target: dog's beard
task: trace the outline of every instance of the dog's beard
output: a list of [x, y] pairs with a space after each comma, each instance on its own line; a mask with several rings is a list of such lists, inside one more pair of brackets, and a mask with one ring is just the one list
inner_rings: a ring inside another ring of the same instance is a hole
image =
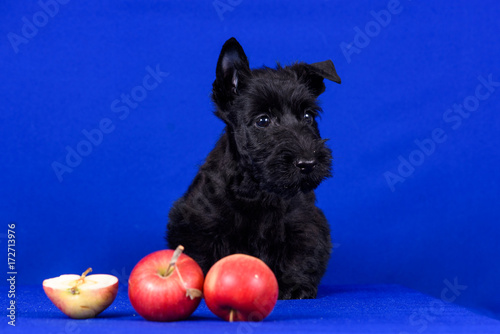
[[307, 193], [317, 188], [322, 181], [331, 176], [331, 168], [332, 158], [330, 149], [325, 146], [323, 140], [317, 142], [314, 157], [316, 164], [310, 173], [304, 173], [295, 165], [300, 156], [300, 152], [284, 144], [269, 154], [257, 164], [255, 166], [258, 171], [257, 179], [259, 180], [262, 189], [286, 197], [290, 197], [295, 195], [300, 192]]

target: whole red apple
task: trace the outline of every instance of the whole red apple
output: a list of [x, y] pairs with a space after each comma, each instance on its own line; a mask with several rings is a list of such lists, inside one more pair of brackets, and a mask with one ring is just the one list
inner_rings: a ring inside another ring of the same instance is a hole
[[257, 258], [252, 256], [241, 254], [235, 254], [226, 257], [220, 260], [213, 265], [207, 274], [204, 285], [204, 296], [207, 306], [214, 314], [227, 321], [261, 321], [270, 314], [276, 303], [279, 291], [276, 277], [271, 270], [264, 262]]
[[162, 250], [151, 253], [138, 262], [132, 271], [129, 280], [128, 294], [132, 305], [137, 312], [148, 321], [173, 321], [185, 319], [193, 313], [201, 301], [203, 284], [203, 272], [197, 263], [190, 257], [182, 253], [184, 247], [180, 246], [175, 250]]

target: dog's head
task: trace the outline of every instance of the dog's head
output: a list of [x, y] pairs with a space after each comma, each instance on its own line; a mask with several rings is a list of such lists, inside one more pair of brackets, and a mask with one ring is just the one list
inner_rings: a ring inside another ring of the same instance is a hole
[[313, 190], [327, 177], [331, 175], [331, 152], [320, 135], [317, 125], [316, 119], [321, 110], [317, 103], [317, 97], [325, 91], [324, 78], [340, 83], [340, 79], [336, 72], [333, 64], [330, 60], [313, 64], [298, 63], [284, 67], [278, 65], [276, 69], [266, 68], [250, 70], [247, 58], [237, 39], [231, 38], [224, 45], [218, 60], [213, 88], [212, 98], [216, 106], [215, 114], [226, 123], [228, 136], [240, 164], [260, 185], [262, 189], [284, 195]]

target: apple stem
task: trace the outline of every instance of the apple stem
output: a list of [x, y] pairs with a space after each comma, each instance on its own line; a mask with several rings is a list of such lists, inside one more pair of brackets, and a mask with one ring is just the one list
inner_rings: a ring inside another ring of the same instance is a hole
[[85, 278], [88, 273], [92, 272], [92, 268], [90, 267], [84, 272], [83, 272], [80, 278], [82, 280]]
[[180, 244], [175, 250], [173, 254], [169, 264], [166, 271], [166, 274], [161, 276], [168, 277], [175, 271], [178, 275], [182, 285], [186, 290], [186, 297], [188, 297], [192, 300], [198, 297], [202, 297], [202, 291], [198, 289], [192, 288], [188, 288], [179, 271], [178, 266], [176, 266], [176, 263], [179, 258], [184, 250], [184, 247]]
[[229, 313], [229, 322], [233, 322], [234, 318], [234, 316], [235, 310], [233, 309], [231, 309]]
[[171, 259], [168, 267], [166, 272], [168, 277], [173, 271], [175, 267], [176, 268], [175, 266], [178, 259], [184, 250], [184, 247], [181, 245], [179, 245], [175, 250]]
[[174, 268], [178, 275], [182, 285], [183, 285], [186, 290], [186, 296], [190, 298], [192, 301], [194, 298], [201, 297], [202, 297], [202, 291], [198, 289], [193, 288], [189, 288], [185, 285], [187, 285], [183, 279], [177, 266]]
[[83, 272], [79, 279], [76, 280], [75, 284], [70, 290], [72, 294], [77, 294], [78, 292], [78, 286], [84, 283], [85, 278], [88, 273], [92, 272], [92, 268], [90, 267], [84, 272]]
[[184, 250], [184, 247], [181, 245], [180, 245], [175, 249], [174, 253], [170, 262], [170, 265], [175, 265], [175, 264], [180, 256]]

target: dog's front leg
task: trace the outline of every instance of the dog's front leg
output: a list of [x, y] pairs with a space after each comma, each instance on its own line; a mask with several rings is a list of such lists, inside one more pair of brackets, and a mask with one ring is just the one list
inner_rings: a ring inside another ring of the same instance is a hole
[[320, 211], [313, 219], [309, 219], [309, 224], [305, 225], [303, 221], [300, 223], [292, 223], [287, 234], [287, 241], [283, 256], [283, 260], [276, 272], [280, 290], [279, 299], [302, 299], [315, 298], [317, 294], [318, 286], [326, 270], [332, 248], [329, 229], [326, 220]]

